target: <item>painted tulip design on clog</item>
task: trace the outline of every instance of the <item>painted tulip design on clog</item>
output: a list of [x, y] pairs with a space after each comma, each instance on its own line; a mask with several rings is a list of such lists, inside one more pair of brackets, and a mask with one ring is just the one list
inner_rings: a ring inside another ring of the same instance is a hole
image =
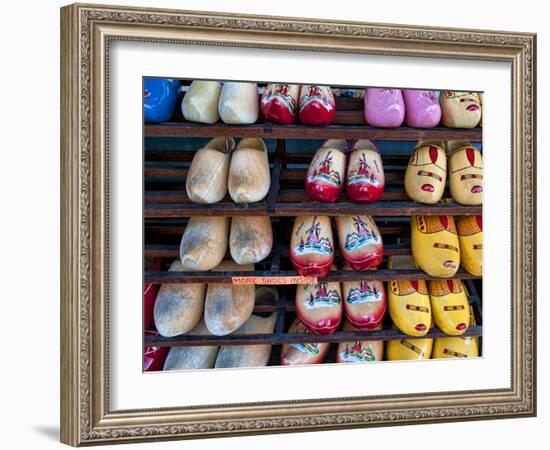
[[[218, 336], [224, 336], [234, 331], [246, 322], [253, 312], [255, 301], [255, 285], [235, 285], [227, 283], [209, 283], [207, 289], [204, 307], [204, 318], [206, 326], [211, 334]], [[230, 260], [226, 260], [213, 269], [214, 272], [239, 271], [250, 271], [254, 270], [254, 265], [239, 265]]]
[[299, 118], [301, 123], [305, 125], [318, 126], [330, 125], [333, 121], [336, 114], [336, 109], [334, 97], [329, 86], [311, 85], [303, 85], [300, 92], [299, 107]]
[[[152, 371], [158, 371], [162, 370], [166, 357], [168, 353], [169, 349], [168, 347], [146, 346], [145, 345], [143, 353], [143, 371], [147, 372]], [[145, 336], [159, 336], [159, 333], [153, 330], [145, 330], [144, 332]]]
[[303, 285], [296, 285], [296, 292], [295, 300], [296, 308], [296, 313], [301, 322], [312, 332], [323, 335], [331, 334], [337, 329], [341, 322], [342, 316], [342, 299], [340, 283], [336, 282], [321, 282], [316, 284]]
[[345, 140], [341, 139], [332, 139], [325, 142], [315, 153], [307, 171], [305, 185], [307, 194], [312, 200], [321, 202], [330, 203], [336, 202], [339, 198], [343, 190], [343, 177], [345, 172], [346, 160], [344, 152], [345, 144]]
[[227, 124], [252, 124], [256, 122], [259, 116], [259, 96], [257, 83], [243, 82], [224, 82], [219, 98], [218, 109], [219, 115], [222, 121]]
[[[301, 343], [283, 344], [281, 351], [281, 365], [294, 365], [315, 364], [319, 364], [323, 362], [330, 348], [330, 343], [326, 342], [324, 343]], [[287, 333], [311, 333], [301, 322], [297, 317], [289, 328]], [[311, 339], [315, 339], [313, 335]]]
[[408, 196], [413, 200], [422, 203], [435, 204], [442, 198], [445, 188], [447, 169], [447, 159], [445, 153], [443, 142], [431, 141], [419, 141], [412, 153], [406, 170], [404, 182], [405, 190]]
[[467, 216], [462, 217], [456, 221], [457, 229], [459, 238], [461, 258], [461, 265], [466, 271], [475, 276], [482, 276], [483, 248], [483, 224], [481, 215]]
[[422, 128], [431, 128], [437, 126], [441, 119], [441, 109], [438, 98], [433, 90], [423, 90], [405, 89], [403, 91], [406, 113], [406, 123], [409, 127]]
[[183, 99], [181, 106], [182, 113], [185, 119], [192, 122], [211, 124], [215, 123], [219, 120], [218, 107], [219, 98], [222, 87], [221, 83], [217, 81], [194, 80], [190, 85]]
[[478, 95], [473, 92], [442, 91], [440, 94], [440, 102], [442, 113], [441, 121], [445, 126], [453, 128], [473, 128], [477, 126], [481, 118], [481, 107]]
[[267, 216], [234, 216], [231, 221], [229, 244], [231, 255], [234, 261], [240, 264], [251, 264], [259, 262], [266, 258], [271, 251], [273, 240], [273, 233], [270, 218]]
[[460, 250], [456, 227], [453, 216], [411, 216], [411, 245], [413, 258], [417, 266], [425, 272], [434, 277], [451, 277], [455, 275], [458, 270], [460, 262]]
[[[149, 329], [153, 324], [153, 311], [155, 302], [160, 285], [151, 283], [144, 283], [143, 302], [143, 329]], [[161, 271], [162, 259], [160, 258], [155, 258], [145, 257], [144, 271]]]
[[428, 284], [433, 315], [435, 323], [445, 334], [454, 336], [463, 334], [467, 330], [470, 319], [470, 313], [467, 295], [463, 286], [460, 280], [430, 280]]
[[234, 138], [219, 137], [209, 140], [206, 146], [198, 150], [194, 156], [186, 178], [186, 191], [189, 198], [193, 203], [208, 204], [217, 203], [223, 199], [227, 193], [227, 184], [230, 162], [230, 153], [235, 147], [235, 142]]
[[[187, 370], [206, 369], [213, 368], [215, 362], [219, 347], [218, 345], [212, 346], [201, 345], [203, 346], [172, 346], [169, 351], [165, 361], [163, 371], [176, 370]], [[206, 327], [203, 319], [192, 330], [187, 333], [189, 335], [211, 335]]]
[[285, 124], [292, 124], [295, 120], [297, 113], [300, 90], [300, 86], [295, 84], [288, 84], [272, 83], [267, 85], [261, 97], [260, 103], [260, 107], [262, 114], [266, 120], [270, 120], [276, 123]]
[[170, 120], [173, 116], [178, 98], [180, 83], [178, 80], [157, 78], [144, 78], [143, 86], [144, 90], [143, 95], [144, 121], [152, 123], [159, 122], [164, 122]]
[[372, 141], [366, 140], [358, 140], [354, 145], [352, 153], [349, 156], [349, 160], [346, 179], [346, 191], [348, 196], [353, 202], [364, 203], [378, 202], [384, 193], [385, 179], [381, 156], [377, 147]]
[[372, 330], [380, 326], [384, 317], [387, 307], [387, 299], [384, 284], [380, 281], [374, 281], [362, 280], [360, 281], [343, 282], [343, 289], [344, 309], [347, 320], [356, 328], [362, 330]]
[[398, 360], [421, 360], [430, 359], [432, 354], [433, 342], [432, 338], [408, 338], [404, 339], [399, 339], [389, 340], [386, 344], [386, 359], [391, 361]]
[[384, 251], [382, 237], [374, 221], [370, 216], [360, 215], [356, 216], [338, 216], [335, 218], [340, 250], [344, 259], [349, 266], [355, 270], [361, 271], [376, 267], [382, 262]]
[[290, 247], [290, 259], [296, 271], [303, 276], [315, 276], [322, 277], [327, 275], [333, 262], [334, 254], [334, 248], [332, 231], [329, 217], [323, 216], [298, 216], [295, 220], [292, 232]]
[[[379, 361], [383, 360], [384, 354], [384, 340], [367, 340], [358, 340], [351, 342], [340, 342], [337, 347], [336, 360], [337, 363], [365, 363]], [[344, 323], [343, 331], [361, 331], [348, 321]], [[378, 330], [382, 330], [381, 325], [375, 329]]]
[[191, 217], [185, 228], [180, 245], [180, 259], [182, 263], [182, 269], [185, 271], [207, 271], [217, 266], [222, 260], [227, 250], [228, 240], [229, 217]]
[[368, 88], [365, 90], [364, 103], [364, 115], [366, 122], [370, 125], [375, 127], [392, 128], [398, 127], [402, 125], [405, 115], [405, 106], [401, 90], [399, 89], [375, 88]]
[[482, 204], [483, 196], [483, 161], [482, 156], [479, 150], [466, 141], [448, 141], [449, 159], [449, 182], [451, 197], [458, 203], [465, 205], [478, 205]]
[[260, 201], [267, 195], [271, 182], [267, 149], [264, 141], [259, 138], [245, 138], [240, 141], [235, 150], [232, 154], [228, 178], [228, 188], [231, 198], [237, 203], [251, 203]]

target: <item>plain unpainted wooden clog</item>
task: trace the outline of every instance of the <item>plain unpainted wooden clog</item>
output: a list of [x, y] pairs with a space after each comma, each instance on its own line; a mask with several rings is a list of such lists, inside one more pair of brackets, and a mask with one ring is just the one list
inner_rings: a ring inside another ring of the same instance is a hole
[[[161, 335], [167, 337], [171, 337], [186, 333], [195, 327], [202, 317], [204, 306], [204, 301], [206, 284], [184, 283], [166, 283], [168, 284], [161, 284], [154, 307], [154, 320], [156, 328]], [[169, 271], [184, 271], [181, 261], [177, 260], [170, 265]]]
[[218, 104], [222, 86], [220, 82], [216, 81], [198, 80], [191, 81], [191, 83], [183, 99], [181, 106], [182, 113], [185, 119], [192, 122], [211, 124], [216, 123], [219, 119], [218, 108]]
[[[252, 313], [254, 307], [255, 297], [255, 285], [235, 285], [228, 283], [209, 283], [207, 289], [204, 311], [204, 315], [205, 323], [210, 333], [217, 336], [222, 336], [233, 332], [246, 322]], [[212, 270], [217, 272], [230, 271], [253, 271], [254, 265], [245, 265], [241, 266], [233, 261], [228, 260], [223, 262]]]
[[271, 251], [273, 240], [273, 233], [270, 218], [267, 216], [236, 216], [231, 218], [230, 236], [229, 240], [230, 252], [233, 260], [239, 264], [251, 264], [259, 262], [266, 258]]
[[227, 184], [230, 162], [230, 153], [235, 147], [235, 141], [233, 138], [219, 137], [211, 140], [202, 148], [197, 151], [194, 156], [186, 178], [186, 191], [189, 198], [193, 203], [208, 204], [217, 203], [223, 199], [227, 193]]
[[263, 200], [268, 193], [271, 182], [267, 149], [263, 140], [259, 138], [245, 138], [240, 141], [232, 155], [229, 171], [228, 182], [228, 188], [231, 198], [237, 203], [251, 203]]
[[219, 115], [222, 121], [227, 124], [252, 124], [257, 121], [259, 114], [259, 96], [257, 83], [243, 82], [224, 82], [219, 98], [218, 109]]
[[191, 217], [186, 226], [180, 244], [180, 258], [183, 271], [207, 271], [217, 266], [222, 260], [227, 250], [229, 225], [229, 217]]

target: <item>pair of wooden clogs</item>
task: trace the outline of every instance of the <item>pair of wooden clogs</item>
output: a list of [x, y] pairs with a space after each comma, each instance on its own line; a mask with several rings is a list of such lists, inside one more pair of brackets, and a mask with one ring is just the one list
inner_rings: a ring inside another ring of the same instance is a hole
[[[334, 243], [330, 219], [326, 216], [298, 216], [295, 220], [292, 232], [290, 246], [290, 259], [296, 271], [303, 276], [325, 276], [329, 271], [334, 259]], [[359, 215], [355, 216], [337, 216], [335, 219], [338, 238], [342, 255], [347, 264], [354, 270], [365, 270], [377, 267], [383, 259], [383, 244], [382, 237], [373, 219], [369, 216]]]
[[438, 125], [441, 118], [441, 108], [437, 97], [435, 91], [404, 89], [406, 90], [383, 88], [366, 88], [364, 96], [364, 117], [367, 124], [376, 127], [393, 128], [401, 126], [404, 120], [408, 126], [420, 128], [430, 128]]
[[262, 261], [271, 251], [273, 240], [271, 222], [268, 216], [236, 216], [231, 218], [224, 216], [194, 217], [190, 218], [183, 233], [180, 245], [180, 258], [183, 270], [188, 271], [205, 271], [210, 270], [221, 263], [226, 253], [228, 244], [232, 258], [238, 264], [252, 264]]
[[295, 122], [297, 115], [302, 124], [313, 126], [322, 126], [332, 124], [336, 113], [335, 101], [330, 86], [312, 85], [305, 85], [277, 83], [272, 83], [267, 85], [260, 99], [260, 108], [263, 116], [267, 120], [282, 124], [291, 124]]
[[383, 283], [379, 281], [352, 281], [342, 283], [342, 288], [340, 282], [321, 282], [314, 284], [301, 284], [296, 286], [296, 293], [295, 297], [296, 313], [301, 322], [312, 332], [320, 335], [331, 334], [336, 331], [340, 324], [344, 313], [350, 325], [361, 330], [371, 330], [376, 329], [380, 326], [385, 313], [387, 304], [385, 291]]
[[186, 191], [189, 198], [192, 202], [204, 204], [216, 203], [222, 200], [228, 192], [233, 201], [237, 203], [253, 203], [261, 200], [267, 195], [270, 185], [270, 174], [267, 149], [263, 140], [259, 138], [243, 138], [236, 147], [234, 138], [219, 137], [211, 140], [202, 148], [197, 151], [194, 156], [186, 178]]
[[[445, 188], [447, 175], [449, 171], [449, 182], [450, 194], [456, 202], [466, 205], [481, 205], [483, 196], [483, 160], [480, 151], [466, 141], [448, 141], [446, 146], [443, 141], [419, 141], [412, 153], [406, 170], [404, 183], [406, 192], [411, 199], [421, 203], [433, 204], [441, 201]], [[448, 171], [445, 149], [447, 147], [448, 157]]]
[[186, 120], [193, 122], [212, 124], [217, 122], [220, 118], [225, 124], [251, 124], [257, 121], [259, 114], [259, 96], [257, 83], [245, 82], [227, 82], [222, 83], [217, 81], [194, 80], [191, 84], [183, 99], [181, 106], [182, 114]]
[[[449, 335], [459, 335], [465, 332], [470, 321], [470, 311], [466, 291], [460, 280], [432, 280], [427, 282], [423, 280], [393, 280], [388, 283], [388, 294], [389, 312], [393, 322], [400, 331], [410, 336], [420, 337], [426, 335], [433, 324], [431, 320], [445, 333]], [[407, 256], [389, 257], [388, 269], [411, 269], [415, 267], [411, 258]]]
[[[221, 336], [231, 333], [241, 326], [251, 316], [254, 306], [254, 285], [234, 285], [226, 283], [211, 283], [207, 285], [203, 283], [164, 283], [159, 289], [154, 307], [154, 320], [156, 328], [162, 336], [171, 337], [187, 333], [197, 325], [203, 316], [207, 328], [211, 334]], [[223, 261], [212, 271], [250, 271], [254, 269], [253, 264], [239, 265], [232, 261]], [[175, 260], [168, 270], [178, 272], [185, 271], [180, 260]]]
[[[215, 368], [258, 367], [267, 365], [271, 352], [272, 344], [254, 345], [198, 346], [175, 346], [171, 348], [164, 364], [164, 370], [181, 370]], [[253, 314], [238, 328], [232, 333], [236, 334], [266, 334], [273, 333], [277, 314], [272, 313], [266, 316], [261, 316]], [[268, 302], [277, 300], [277, 290], [271, 287], [261, 287], [256, 289], [255, 294], [256, 301]], [[212, 335], [204, 320], [198, 323], [188, 334], [193, 335]]]
[[346, 191], [349, 198], [354, 202], [367, 203], [378, 201], [384, 193], [385, 179], [381, 156], [375, 143], [368, 140], [357, 140], [350, 149], [349, 161], [346, 173], [346, 154], [347, 144], [344, 139], [329, 139], [315, 153], [307, 171], [305, 185], [307, 193], [312, 200], [328, 203], [336, 202], [342, 193], [344, 186], [344, 174], [346, 174]]
[[463, 216], [456, 220], [451, 216], [411, 216], [411, 248], [415, 265], [431, 276], [448, 278], [454, 276], [458, 270], [460, 263], [471, 275], [482, 276], [483, 234], [482, 215]]

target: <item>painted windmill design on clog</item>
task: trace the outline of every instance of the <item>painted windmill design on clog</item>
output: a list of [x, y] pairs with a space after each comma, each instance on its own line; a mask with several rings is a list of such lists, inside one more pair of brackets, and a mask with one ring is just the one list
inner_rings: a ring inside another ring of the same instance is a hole
[[298, 216], [295, 221], [292, 233], [290, 258], [296, 270], [303, 276], [325, 276], [328, 272], [333, 261], [334, 255], [334, 251], [332, 241], [332, 231], [329, 217], [324, 216]]
[[305, 285], [298, 285], [296, 289], [296, 313], [301, 322], [310, 330], [317, 334], [332, 334], [338, 327], [342, 318], [342, 300], [340, 284], [337, 282], [324, 282], [320, 283]]
[[267, 85], [260, 101], [260, 108], [263, 116], [267, 119], [277, 123], [286, 124], [290, 124], [294, 122], [297, 112], [297, 105], [300, 89], [300, 85], [273, 83]]
[[304, 85], [301, 89], [299, 104], [299, 117], [302, 124], [313, 126], [321, 126], [331, 124], [336, 114], [335, 100], [330, 87], [317, 85]]
[[347, 264], [355, 270], [361, 271], [376, 267], [380, 264], [383, 258], [383, 245], [382, 238], [374, 220], [369, 216], [338, 216], [336, 219], [336, 224], [342, 255]]

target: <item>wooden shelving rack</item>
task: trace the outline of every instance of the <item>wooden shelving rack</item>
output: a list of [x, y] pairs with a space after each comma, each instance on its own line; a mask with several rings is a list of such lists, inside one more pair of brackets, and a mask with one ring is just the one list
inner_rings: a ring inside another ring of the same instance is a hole
[[[289, 261], [289, 230], [294, 216], [316, 214], [329, 216], [363, 214], [374, 216], [384, 240], [385, 256], [409, 255], [410, 215], [473, 215], [482, 213], [482, 206], [462, 206], [453, 201], [446, 190], [442, 203], [434, 205], [424, 205], [410, 201], [403, 188], [404, 173], [408, 160], [408, 155], [382, 153], [386, 182], [386, 191], [381, 201], [371, 204], [351, 203], [344, 194], [338, 203], [331, 204], [317, 203], [308, 199], [304, 190], [305, 175], [312, 153], [289, 153], [286, 149], [286, 139], [325, 139], [334, 138], [402, 141], [463, 139], [472, 142], [482, 142], [482, 129], [451, 129], [443, 127], [428, 129], [417, 129], [405, 127], [390, 129], [373, 128], [364, 124], [361, 99], [337, 98], [337, 114], [333, 125], [325, 127], [311, 127], [300, 125], [279, 125], [267, 122], [252, 125], [198, 124], [185, 122], [178, 112], [171, 123], [145, 124], [145, 137], [179, 138], [228, 136], [235, 137], [257, 137], [276, 139], [276, 150], [269, 154], [272, 182], [265, 201], [246, 205], [234, 204], [229, 197], [216, 204], [204, 205], [191, 203], [185, 192], [185, 180], [194, 152], [174, 150], [144, 150], [144, 228], [145, 232], [144, 255], [150, 257], [165, 258], [171, 261], [179, 256], [179, 243], [188, 218], [194, 216], [212, 216], [265, 215], [273, 217], [274, 243], [271, 254], [251, 272], [144, 272], [145, 283], [231, 283], [234, 276], [259, 277], [284, 277], [297, 275]], [[148, 336], [144, 337], [144, 345], [149, 346], [274, 344], [309, 342], [343, 342], [359, 340], [403, 339], [408, 337], [396, 329], [391, 329], [388, 316], [383, 330], [358, 332], [338, 331], [331, 335], [291, 334], [285, 332], [295, 312], [293, 286], [278, 286], [279, 300], [273, 303], [255, 304], [255, 314], [277, 312], [275, 331], [271, 334], [212, 336], [183, 335], [171, 338]], [[378, 270], [362, 272], [337, 270], [318, 281], [347, 281], [358, 280], [435, 279], [420, 270], [387, 270], [385, 259]], [[480, 277], [475, 277], [461, 269], [454, 278], [462, 279], [467, 288], [477, 325], [471, 326], [463, 336], [482, 336], [481, 298], [478, 292]], [[426, 337], [446, 337], [440, 329], [432, 328]], [[340, 256], [336, 250], [337, 267]], [[277, 364], [276, 358], [272, 358], [271, 364]]]

